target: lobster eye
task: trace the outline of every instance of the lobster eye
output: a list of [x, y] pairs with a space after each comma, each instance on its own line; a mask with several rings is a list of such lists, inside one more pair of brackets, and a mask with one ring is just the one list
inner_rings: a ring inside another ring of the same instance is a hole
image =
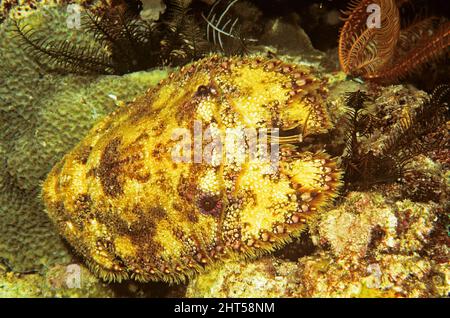
[[216, 95], [217, 92], [213, 87], [204, 85], [199, 85], [195, 94], [196, 96], [201, 97], [206, 97], [212, 95]]
[[199, 208], [202, 214], [203, 213], [209, 215], [217, 215], [221, 210], [222, 205], [220, 196], [216, 195], [206, 194], [202, 194], [199, 198], [197, 202]]
[[202, 96], [208, 95], [209, 93], [209, 89], [208, 87], [204, 85], [200, 85], [197, 90], [197, 95]]

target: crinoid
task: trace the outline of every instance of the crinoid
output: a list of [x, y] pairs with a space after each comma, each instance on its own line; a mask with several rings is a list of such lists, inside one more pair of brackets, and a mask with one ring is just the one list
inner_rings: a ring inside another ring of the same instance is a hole
[[217, 51], [223, 52], [227, 55], [244, 55], [247, 51], [247, 45], [251, 42], [256, 41], [253, 39], [247, 39], [242, 33], [240, 29], [239, 17], [230, 13], [233, 7], [239, 0], [226, 1], [218, 0], [213, 3], [207, 17], [202, 13], [202, 17], [206, 23], [206, 37], [209, 42], [213, 44]]
[[118, 75], [165, 65], [181, 65], [204, 56], [208, 52], [208, 45], [195, 21], [180, 0], [165, 0], [166, 10], [157, 21], [149, 21], [141, 19], [139, 15], [143, 3], [135, 0], [131, 6], [119, 6], [106, 10], [85, 9], [83, 13], [83, 29], [93, 34], [98, 46], [70, 44], [68, 41], [60, 42], [49, 40], [49, 36], [41, 29], [36, 30], [17, 20], [13, 20], [14, 30], [23, 43], [25, 51], [31, 55], [41, 64], [52, 70], [66, 73], [99, 74], [114, 74]]
[[346, 102], [349, 108], [347, 119], [347, 143], [343, 158], [343, 165], [345, 172], [344, 179], [347, 185], [359, 187], [381, 182], [392, 182], [401, 179], [406, 170], [405, 169], [412, 159], [418, 155], [427, 153], [434, 150], [449, 146], [448, 132], [444, 129], [440, 129], [448, 119], [448, 107], [450, 100], [450, 85], [440, 85], [434, 90], [429, 99], [416, 109], [409, 111], [400, 122], [388, 132], [388, 137], [377, 151], [371, 151], [372, 147], [362, 147], [361, 137], [369, 135], [372, 127], [370, 115], [366, 114], [364, 104], [368, 99], [368, 95], [360, 91], [348, 93]]
[[347, 93], [346, 97], [347, 111], [345, 121], [346, 128], [345, 138], [346, 142], [343, 159], [343, 165], [345, 172], [344, 180], [346, 184], [348, 184], [367, 174], [367, 170], [371, 160], [373, 159], [372, 153], [364, 153], [360, 146], [360, 136], [367, 135], [370, 131], [370, 115], [365, 110], [365, 104], [369, 98], [366, 92], [359, 90], [358, 91]]
[[[384, 0], [352, 0], [344, 24], [341, 30], [339, 42], [339, 58], [341, 67], [344, 72], [352, 76], [356, 76], [382, 83], [389, 83], [405, 77], [419, 69], [429, 62], [443, 55], [450, 45], [450, 22], [434, 17], [421, 20], [417, 19], [402, 26], [399, 8], [406, 1]], [[376, 16], [372, 22], [371, 10], [375, 10], [373, 14], [379, 14], [378, 25]]]
[[388, 139], [384, 143], [381, 150], [381, 158], [391, 158], [398, 164], [400, 174], [412, 158], [420, 154], [424, 154], [435, 149], [444, 148], [449, 146], [448, 132], [441, 134], [437, 134], [438, 128], [445, 124], [449, 117], [448, 111], [448, 107], [450, 103], [450, 85], [440, 85], [432, 92], [431, 97], [418, 108], [407, 114], [398, 124], [393, 130]]

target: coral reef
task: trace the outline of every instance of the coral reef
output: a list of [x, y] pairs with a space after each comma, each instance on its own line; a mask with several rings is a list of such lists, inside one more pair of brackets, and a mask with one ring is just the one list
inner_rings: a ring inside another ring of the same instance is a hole
[[[445, 154], [441, 150], [448, 148], [449, 138], [448, 131], [446, 127], [448, 102], [450, 95], [449, 87], [445, 85], [439, 86], [429, 95], [412, 87], [399, 86], [379, 87], [372, 89], [364, 85], [339, 82], [331, 84], [329, 102], [332, 119], [337, 123], [333, 132], [333, 141], [328, 145], [328, 150], [331, 154], [341, 156], [343, 168], [346, 172], [344, 178], [347, 189], [368, 189], [379, 183], [394, 183], [400, 180], [407, 181], [405, 185], [421, 174], [419, 166], [412, 163], [418, 156], [423, 155], [431, 156], [436, 159], [438, 164], [445, 161]], [[434, 169], [430, 174], [437, 174], [432, 178], [436, 181], [442, 177], [441, 169]], [[435, 182], [428, 177], [431, 183], [427, 186], [422, 187], [423, 193], [428, 192]], [[436, 196], [431, 195], [428, 199], [435, 200]], [[347, 93], [343, 93], [342, 88], [348, 88]]]
[[[315, 228], [311, 230], [313, 239], [320, 248], [311, 255], [302, 257], [294, 261], [282, 260], [272, 257], [265, 257], [251, 263], [237, 262], [230, 262], [197, 277], [189, 283], [186, 296], [191, 297], [416, 297], [445, 296], [450, 292], [447, 242], [434, 239], [435, 233], [442, 230], [442, 225], [437, 221], [444, 212], [434, 203], [415, 203], [407, 200], [390, 203], [379, 193], [354, 193], [349, 194], [338, 208], [323, 213]], [[431, 248], [426, 244], [432, 244], [439, 251], [431, 255], [424, 255], [421, 251]]]
[[227, 262], [220, 266], [212, 269], [208, 272], [193, 279], [189, 284], [186, 293], [186, 297], [211, 297], [224, 298], [228, 297], [245, 298], [286, 297], [302, 297], [300, 288], [301, 282], [297, 274], [298, 268], [296, 262], [279, 261], [272, 257], [264, 257], [251, 263], [237, 262]]
[[46, 217], [42, 203], [39, 199], [39, 190], [27, 191], [22, 190], [10, 184], [3, 184], [0, 196], [0, 230], [2, 234], [0, 238], [0, 259], [11, 269], [18, 272], [26, 272], [40, 270], [47, 267], [56, 262], [64, 262], [70, 260], [66, 248], [56, 234], [50, 220]]
[[[346, 198], [346, 202], [338, 207], [323, 214], [313, 230], [317, 230], [322, 244], [329, 245], [334, 255], [344, 260], [348, 259], [356, 264], [358, 260], [367, 255], [370, 248], [372, 253], [394, 252], [403, 254], [418, 252], [423, 246], [425, 239], [430, 235], [436, 216], [440, 211], [436, 203], [414, 203], [408, 200], [397, 202], [394, 206], [387, 204], [383, 196], [377, 193], [359, 193], [351, 192]], [[408, 224], [400, 224], [404, 214], [408, 214]], [[369, 245], [376, 244], [376, 248]]]
[[[181, 0], [164, 1], [165, 8], [155, 20], [148, 19], [150, 14], [141, 14], [144, 6], [141, 1], [115, 1], [92, 6], [79, 7], [77, 12], [68, 14], [67, 25], [91, 34], [91, 43], [72, 42], [65, 39], [61, 42], [47, 35], [47, 22], [39, 26], [29, 24], [18, 18], [12, 19], [13, 28], [26, 52], [52, 71], [63, 73], [100, 75], [107, 74], [121, 75], [162, 66], [179, 66], [201, 58], [214, 51], [220, 51], [227, 55], [245, 54], [247, 41], [238, 30], [238, 17], [233, 24], [226, 15], [236, 1], [230, 3], [220, 15], [212, 11], [218, 8], [219, 0], [212, 6], [207, 18], [202, 14], [204, 21], [199, 21], [191, 14], [186, 2]], [[62, 10], [70, 11], [71, 7], [60, 6]], [[206, 23], [206, 35], [203, 31], [202, 23]], [[73, 21], [73, 16], [77, 16], [77, 20]], [[230, 30], [223, 29], [228, 25]]]
[[[325, 60], [325, 54], [315, 49], [311, 43], [310, 39], [303, 29], [280, 18], [274, 19], [267, 22], [264, 32], [258, 42], [259, 46], [267, 45], [270, 49], [270, 51], [279, 56], [283, 56], [291, 62], [303, 63], [307, 60], [309, 64], [313, 64], [319, 67], [319, 63]], [[286, 34], [290, 34], [290, 37], [282, 36]], [[296, 62], [292, 57], [298, 57]]]
[[44, 275], [38, 274], [19, 274], [12, 272], [2, 272], [0, 268], [0, 298], [10, 298], [25, 297], [30, 298], [69, 297], [73, 298], [84, 297], [113, 297], [114, 293], [109, 286], [97, 278], [86, 268], [78, 264], [71, 264], [66, 266], [61, 265], [57, 265], [49, 269]]
[[[37, 11], [45, 10], [50, 7], [61, 7], [70, 4], [77, 4], [84, 8], [91, 8], [97, 10], [103, 10], [117, 7], [126, 6], [130, 4], [137, 4], [139, 0], [129, 0], [131, 1], [123, 0], [5, 0], [0, 3], [0, 21], [9, 18], [21, 19], [33, 14]], [[144, 0], [144, 3], [149, 5], [158, 0]]]
[[[66, 1], [5, 1], [0, 4], [0, 273], [0, 297], [448, 297], [450, 284], [449, 249], [450, 244], [448, 119], [444, 114], [448, 105], [438, 96], [448, 85], [429, 94], [410, 85], [381, 86], [347, 78], [346, 74], [380, 78], [384, 84], [398, 79], [448, 46], [448, 31], [435, 32], [440, 21], [433, 17], [401, 24], [397, 45], [388, 41], [384, 47], [377, 45], [384, 35], [373, 33], [368, 47], [351, 27], [360, 13], [354, 10], [341, 37], [341, 57], [345, 72], [337, 72], [337, 48], [326, 53], [317, 51], [318, 39], [306, 36], [319, 31], [310, 21], [329, 29], [320, 48], [329, 50], [339, 4], [312, 5], [309, 9], [278, 16], [264, 11], [271, 5], [222, 2], [206, 15], [214, 1], [196, 1], [190, 12], [220, 35], [224, 45], [239, 44], [240, 32], [226, 34], [237, 19], [243, 32], [260, 39], [250, 52], [284, 61], [255, 57], [225, 59], [214, 57], [195, 65], [201, 69], [195, 74], [188, 65], [142, 97], [137, 97], [168, 75], [167, 68], [132, 73], [121, 76], [58, 75], [15, 35], [12, 18], [56, 44], [68, 41], [75, 46], [104, 50], [93, 34], [67, 26]], [[204, 125], [224, 123], [240, 128], [244, 117], [256, 128], [281, 126], [279, 140], [282, 151], [280, 174], [272, 178], [257, 173], [260, 165], [224, 172], [212, 167], [182, 170], [183, 163], [164, 165], [163, 144], [151, 144], [144, 138], [134, 145], [128, 144], [144, 120], [154, 124], [155, 135], [165, 131], [193, 119], [201, 119]], [[92, 165], [89, 187], [89, 196], [77, 196], [75, 202], [63, 193], [53, 194], [49, 211], [63, 236], [62, 240], [45, 211], [40, 188], [52, 167], [57, 165], [48, 183], [56, 178], [68, 194], [78, 186], [66, 178], [68, 169], [85, 161]], [[120, 11], [129, 6], [120, 0], [74, 1], [99, 13], [113, 7]], [[378, 179], [372, 174], [350, 173], [349, 162], [361, 171], [366, 162], [380, 168], [379, 161], [392, 171]], [[160, 1], [147, 0], [140, 14], [145, 19], [157, 20], [166, 7]], [[163, 110], [156, 117], [144, 106], [157, 103], [170, 95], [177, 110]], [[149, 167], [158, 170], [153, 174], [158, 194], [139, 192]], [[102, 199], [103, 192], [114, 196], [122, 191], [134, 199], [114, 210], [108, 202], [119, 202], [121, 197]], [[92, 149], [84, 148], [86, 134], [101, 137]], [[341, 170], [346, 182], [333, 205], [329, 204], [335, 196]], [[118, 117], [107, 132], [88, 132], [98, 122], [95, 129]], [[82, 285], [72, 288], [72, 269], [80, 270]], [[142, 144], [155, 151], [142, 152], [153, 160], [140, 165]], [[406, 163], [400, 166], [395, 160], [380, 160], [386, 152], [391, 159], [406, 156]], [[270, 75], [267, 82], [255, 75], [263, 66]], [[95, 273], [108, 280], [135, 279], [120, 283], [104, 283]], [[332, 183], [319, 185], [314, 182], [317, 174]], [[351, 46], [359, 51], [358, 59], [344, 51]], [[283, 107], [265, 99], [275, 97], [290, 106]], [[404, 59], [390, 73], [385, 66]], [[189, 282], [173, 286], [160, 281], [180, 282], [189, 277]], [[136, 109], [135, 123], [129, 125], [128, 116]], [[77, 255], [90, 259], [86, 269]], [[361, 105], [349, 96], [363, 97]], [[420, 77], [427, 78], [436, 71], [430, 70]], [[239, 71], [242, 81], [231, 81]], [[397, 26], [383, 30], [392, 35]], [[225, 90], [232, 98], [220, 98]], [[64, 236], [76, 249], [64, 244]], [[415, 146], [428, 146], [416, 153]], [[240, 99], [248, 94], [256, 100]], [[352, 150], [357, 155], [346, 161]], [[232, 105], [243, 105], [231, 112]], [[436, 80], [428, 83], [434, 90]], [[168, 175], [157, 169], [173, 171]], [[262, 90], [264, 99], [256, 99]], [[249, 111], [257, 104], [257, 112]]]

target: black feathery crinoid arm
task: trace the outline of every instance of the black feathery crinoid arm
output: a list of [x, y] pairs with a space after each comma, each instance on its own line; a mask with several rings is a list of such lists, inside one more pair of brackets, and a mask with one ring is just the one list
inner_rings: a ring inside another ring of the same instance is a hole
[[416, 109], [410, 113], [395, 127], [387, 140], [383, 145], [382, 150], [382, 156], [394, 158], [398, 163], [400, 169], [403, 169], [408, 162], [414, 157], [442, 147], [448, 147], [448, 133], [438, 133], [440, 127], [445, 124], [449, 118], [448, 107], [450, 103], [450, 85], [440, 85], [434, 89], [429, 99]]
[[114, 70], [110, 60], [106, 53], [100, 51], [96, 48], [86, 45], [82, 46], [78, 46], [67, 41], [56, 42], [49, 39], [45, 34], [41, 34], [40, 30], [35, 30], [30, 26], [18, 20], [12, 20], [12, 31], [15, 32], [17, 38], [20, 40], [25, 52], [31, 56], [38, 64], [56, 72], [67, 73], [90, 74], [113, 74]]
[[182, 0], [165, 0], [166, 9], [155, 24], [155, 28], [161, 36], [159, 43], [162, 60], [162, 65], [182, 65], [205, 56], [211, 52], [211, 44], [207, 41], [199, 24], [189, 9]]
[[360, 91], [349, 93], [346, 99], [348, 110], [346, 122], [347, 122], [346, 145], [343, 157], [343, 166], [345, 170], [345, 181], [347, 187], [366, 187], [378, 183], [394, 182], [400, 180], [405, 172], [405, 168], [415, 156], [444, 147], [448, 147], [449, 139], [447, 129], [441, 129], [448, 119], [448, 107], [450, 95], [450, 85], [441, 85], [434, 90], [429, 99], [416, 109], [409, 112], [400, 122], [387, 132], [388, 137], [376, 153], [369, 149], [362, 150], [361, 137], [371, 132], [371, 117], [364, 111], [364, 103], [367, 99], [367, 95]]
[[65, 41], [61, 42], [49, 40], [41, 28], [35, 30], [31, 27], [14, 20], [15, 31], [20, 38], [26, 52], [35, 57], [36, 61], [50, 69], [66, 73], [112, 74], [119, 75], [164, 66], [176, 66], [184, 64], [202, 57], [211, 51], [211, 46], [206, 39], [197, 22], [190, 13], [182, 0], [165, 0], [166, 10], [156, 22], [140, 18], [140, 1], [135, 0], [133, 5], [112, 7], [107, 10], [101, 10], [87, 9], [83, 11], [82, 20], [82, 30], [91, 33], [96, 43], [95, 47], [87, 45], [78, 45]]
[[368, 96], [366, 92], [359, 90], [358, 91], [352, 92], [347, 93], [345, 97], [345, 102], [347, 106], [348, 107], [356, 112], [364, 108], [364, 103], [368, 100]]
[[109, 10], [104, 12], [96, 14], [90, 11], [86, 11], [83, 27], [94, 35], [95, 40], [110, 53], [111, 64], [115, 74], [119, 75], [152, 68], [161, 65], [160, 48], [160, 35], [155, 28], [150, 22], [140, 19], [133, 10]]
[[346, 172], [345, 175], [344, 180], [347, 185], [354, 182], [362, 179], [367, 181], [370, 174], [370, 162], [373, 156], [371, 153], [364, 153], [361, 148], [360, 136], [364, 136], [370, 132], [371, 122], [371, 116], [365, 111], [365, 104], [369, 98], [366, 92], [359, 90], [358, 91], [346, 93], [345, 102], [347, 106], [347, 111], [345, 117], [345, 127], [346, 125], [345, 141], [346, 141], [343, 158], [343, 166]]
[[165, 0], [161, 1], [163, 2], [166, 8], [162, 14], [161, 14], [159, 19], [158, 22], [166, 24], [173, 24], [178, 23], [176, 22], [180, 20], [180, 17], [186, 13], [187, 9], [185, 2], [186, 1], [180, 0]]
[[183, 48], [191, 59], [198, 59], [203, 57], [210, 53], [212, 48], [210, 43], [205, 39], [203, 31], [197, 23], [192, 15], [189, 14], [185, 15], [183, 21], [179, 24], [183, 26], [180, 33], [185, 44], [182, 46]]

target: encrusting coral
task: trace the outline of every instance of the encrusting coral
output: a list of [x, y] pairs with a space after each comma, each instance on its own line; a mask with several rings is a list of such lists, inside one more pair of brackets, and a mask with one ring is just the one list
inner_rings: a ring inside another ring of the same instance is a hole
[[[379, 193], [363, 193], [353, 192], [346, 197], [344, 203], [337, 208], [323, 213], [317, 225], [311, 230], [313, 239], [321, 248], [311, 255], [290, 261], [267, 257], [251, 263], [237, 262], [229, 262], [195, 278], [188, 284], [187, 297], [413, 297], [446, 296], [449, 292], [449, 276], [448, 253], [445, 241], [434, 240], [435, 233], [443, 231], [443, 226], [437, 221], [443, 213], [435, 203], [415, 203], [408, 200], [387, 203], [385, 197]], [[431, 244], [435, 247], [436, 253], [424, 256], [423, 251], [431, 248], [426, 244]]]
[[62, 265], [56, 265], [48, 269], [45, 274], [35, 273], [29, 273], [25, 274], [2, 271], [0, 265], [0, 298], [16, 298], [25, 297], [29, 298], [44, 297], [50, 298], [59, 297], [70, 298], [81, 297], [114, 297], [114, 293], [108, 285], [97, 278], [86, 268], [77, 264], [70, 264], [66, 266]]

